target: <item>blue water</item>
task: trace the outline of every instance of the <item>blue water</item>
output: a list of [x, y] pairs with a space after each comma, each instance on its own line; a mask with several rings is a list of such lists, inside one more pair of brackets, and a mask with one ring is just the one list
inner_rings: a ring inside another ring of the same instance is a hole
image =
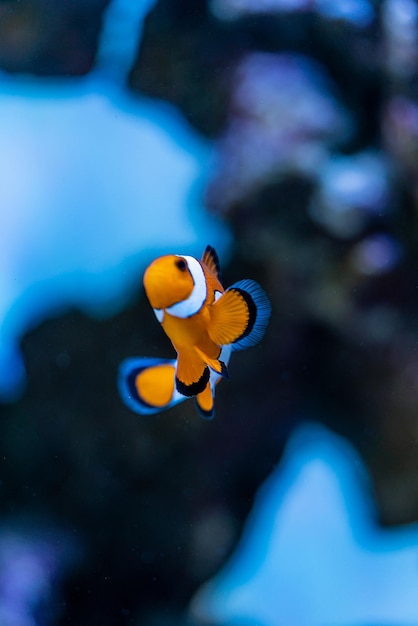
[[95, 69], [86, 78], [59, 80], [1, 76], [0, 85], [0, 228], [3, 236], [0, 256], [0, 400], [14, 399], [23, 385], [24, 369], [18, 346], [21, 336], [38, 322], [73, 305], [94, 315], [109, 315], [119, 310], [139, 287], [143, 268], [157, 254], [166, 251], [199, 255], [208, 242], [225, 252], [229, 236], [225, 226], [208, 216], [202, 205], [202, 195], [211, 162], [212, 147], [190, 128], [178, 111], [163, 103], [134, 97], [121, 86], [135, 56], [138, 27], [152, 4], [149, 0], [137, 3], [115, 0], [108, 8]]

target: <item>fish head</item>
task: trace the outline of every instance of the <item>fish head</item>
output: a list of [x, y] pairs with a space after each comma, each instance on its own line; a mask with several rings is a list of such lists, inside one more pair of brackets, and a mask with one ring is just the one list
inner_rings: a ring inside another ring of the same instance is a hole
[[168, 308], [174, 304], [181, 302], [190, 296], [194, 287], [194, 280], [186, 258], [178, 255], [166, 255], [154, 260], [148, 267], [145, 272], [143, 281], [145, 290], [149, 301], [151, 305], [154, 309], [164, 309]]

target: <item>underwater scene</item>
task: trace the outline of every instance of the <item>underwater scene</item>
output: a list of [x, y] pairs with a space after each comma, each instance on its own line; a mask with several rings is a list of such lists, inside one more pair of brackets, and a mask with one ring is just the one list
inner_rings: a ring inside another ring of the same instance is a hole
[[418, 0], [1, 0], [0, 5], [0, 626], [418, 626]]

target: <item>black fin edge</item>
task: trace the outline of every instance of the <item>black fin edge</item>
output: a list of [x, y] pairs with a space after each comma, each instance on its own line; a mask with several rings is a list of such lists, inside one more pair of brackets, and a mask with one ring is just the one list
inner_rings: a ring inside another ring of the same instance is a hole
[[173, 378], [176, 361], [173, 359], [169, 359], [146, 357], [129, 357], [122, 362], [118, 369], [118, 376], [117, 383], [120, 396], [124, 404], [133, 412], [142, 415], [151, 415], [159, 413], [168, 409], [182, 401], [185, 397], [181, 397], [175, 400], [171, 399], [169, 403], [163, 406], [159, 405], [157, 406], [144, 400], [137, 390], [136, 381], [137, 377], [145, 370], [159, 365], [168, 365], [173, 366]]
[[222, 361], [220, 359], [219, 362], [221, 366], [221, 376], [226, 379], [229, 379], [229, 373], [227, 365]]
[[249, 316], [248, 323], [244, 331], [240, 336], [235, 339], [234, 343], [238, 342], [250, 334], [253, 329], [255, 323], [257, 318], [257, 307], [253, 299], [249, 293], [242, 289], [233, 287], [229, 290], [238, 292], [245, 301], [247, 305], [248, 309]]
[[207, 245], [204, 252], [203, 256], [205, 256], [205, 254], [209, 254], [214, 262], [217, 274], [218, 279], [221, 283], [221, 273], [222, 275], [221, 268], [219, 258], [216, 251], [211, 245]]
[[200, 416], [201, 417], [206, 420], [212, 420], [214, 417], [215, 413], [214, 408], [210, 411], [205, 410], [200, 406], [198, 401], [196, 397], [195, 400], [195, 405], [198, 412]]
[[272, 309], [271, 304], [267, 295], [260, 285], [255, 281], [244, 279], [233, 285], [227, 290], [236, 290], [244, 299], [248, 307], [249, 319], [245, 330], [231, 345], [234, 350], [246, 349], [255, 345], [261, 340], [267, 327], [271, 314]]
[[195, 396], [200, 393], [205, 389], [210, 377], [209, 367], [206, 366], [203, 371], [202, 375], [199, 380], [188, 385], [187, 385], [177, 378], [177, 375], [175, 380], [176, 384], [177, 391], [186, 397], [190, 397]]
[[126, 380], [128, 390], [130, 394], [134, 400], [148, 408], [153, 409], [157, 407], [148, 403], [144, 401], [144, 400], [138, 393], [136, 385], [136, 380], [139, 374], [147, 368], [145, 367], [138, 367], [131, 370], [131, 372], [127, 375]]

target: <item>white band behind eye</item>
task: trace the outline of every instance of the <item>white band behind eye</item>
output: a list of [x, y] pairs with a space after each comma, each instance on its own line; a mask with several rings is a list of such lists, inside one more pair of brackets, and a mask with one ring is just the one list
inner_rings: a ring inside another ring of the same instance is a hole
[[194, 282], [194, 286], [192, 292], [189, 297], [182, 301], [177, 303], [166, 309], [167, 313], [176, 317], [186, 318], [197, 313], [201, 308], [207, 297], [207, 288], [206, 279], [201, 265], [198, 260], [191, 256], [177, 255], [182, 257], [187, 261], [188, 267]]
[[154, 308], [153, 310], [156, 317], [160, 324], [163, 322], [164, 316], [164, 310], [162, 309], [158, 309]]

